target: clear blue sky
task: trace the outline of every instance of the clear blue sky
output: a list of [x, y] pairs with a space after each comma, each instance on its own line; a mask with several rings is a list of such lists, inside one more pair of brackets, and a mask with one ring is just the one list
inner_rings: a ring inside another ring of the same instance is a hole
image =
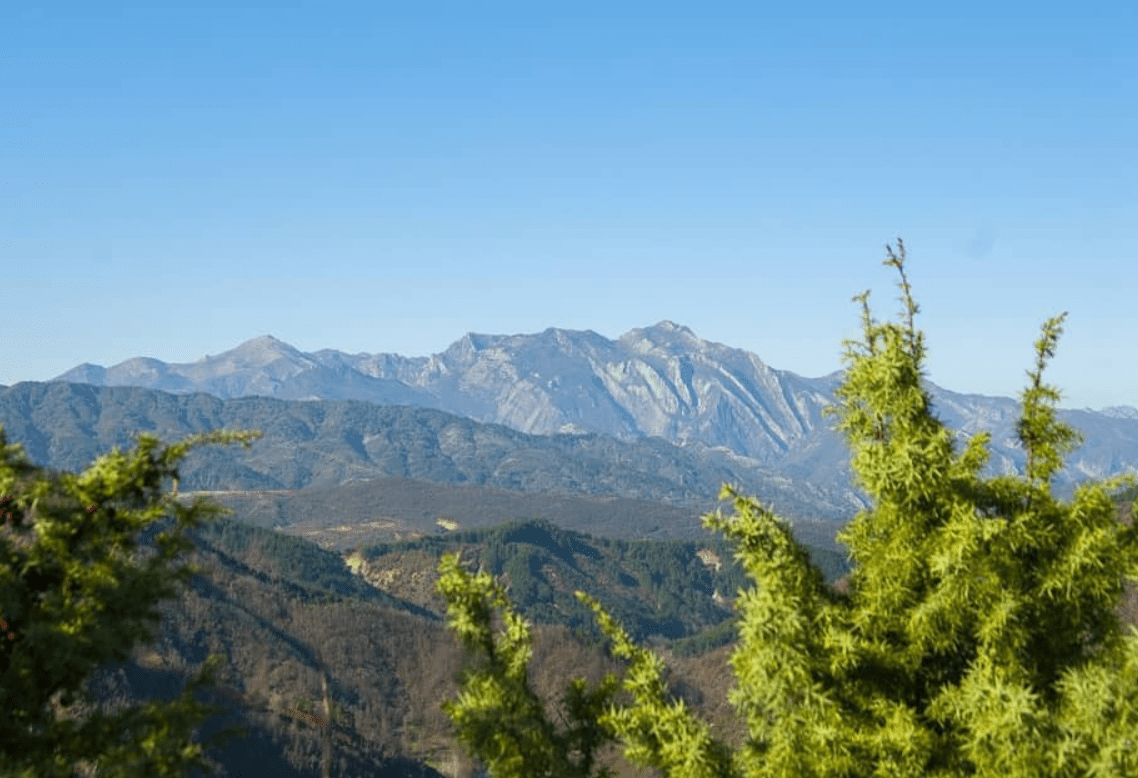
[[894, 271], [882, 266], [885, 242], [904, 237], [933, 381], [955, 391], [1012, 396], [1023, 388], [1041, 322], [1066, 309], [1071, 315], [1047, 379], [1063, 388], [1065, 408], [1138, 403], [1138, 3], [1078, 3], [916, 3], [631, 3], [400, 2], [243, 6], [198, 2], [173, 11], [170, 3], [19, 3], [6, 9], [0, 33], [0, 265], [3, 269], [0, 383], [48, 379], [84, 361], [108, 366], [136, 355], [183, 363], [221, 352], [257, 335], [272, 334], [300, 348], [428, 355], [469, 332], [521, 334], [553, 327], [594, 330], [608, 337], [670, 318], [705, 338], [750, 350], [774, 367], [816, 377], [840, 368], [841, 339], [857, 335], [859, 311], [849, 298], [868, 287], [878, 318], [897, 317]]

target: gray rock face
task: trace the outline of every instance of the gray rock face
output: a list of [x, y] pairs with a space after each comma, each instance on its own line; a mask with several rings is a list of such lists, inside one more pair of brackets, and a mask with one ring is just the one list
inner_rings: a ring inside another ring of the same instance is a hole
[[[688, 328], [665, 320], [653, 326], [629, 331], [613, 342], [594, 332], [553, 329], [530, 335], [467, 334], [439, 355], [411, 358], [393, 354], [348, 354], [332, 350], [303, 353], [269, 335], [255, 338], [230, 351], [189, 364], [167, 364], [151, 359], [134, 359], [106, 369], [86, 363], [52, 380], [110, 386], [136, 386], [178, 393], [205, 392], [224, 399], [253, 395], [289, 399], [348, 399], [431, 408], [536, 435], [600, 433], [626, 441], [657, 437], [678, 445], [728, 452], [748, 462], [831, 490], [840, 489], [854, 500], [845, 441], [831, 429], [834, 420], [821, 416], [841, 378], [840, 371], [815, 380], [771, 368], [752, 353], [700, 339]], [[1058, 493], [1066, 494], [1083, 479], [1138, 471], [1138, 409], [1119, 407], [1101, 411], [1060, 411], [1059, 417], [1082, 431], [1087, 439], [1055, 481]], [[988, 474], [1021, 472], [1026, 458], [1014, 434], [1019, 405], [1013, 399], [954, 393], [928, 383], [936, 414], [963, 437], [987, 430], [993, 434]]]

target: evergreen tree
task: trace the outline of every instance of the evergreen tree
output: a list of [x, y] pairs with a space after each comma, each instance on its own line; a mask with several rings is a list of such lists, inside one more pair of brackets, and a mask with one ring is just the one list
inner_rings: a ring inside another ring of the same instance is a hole
[[[0, 491], [4, 520], [0, 536], [0, 605], [10, 638], [0, 640], [0, 775], [15, 778], [71, 777], [82, 769], [101, 778], [174, 777], [193, 767], [208, 769], [200, 743], [193, 742], [194, 731], [207, 716], [222, 709], [202, 706], [194, 700], [197, 689], [212, 683], [218, 662], [213, 656], [178, 698], [168, 703], [152, 701], [110, 714], [95, 709], [83, 717], [75, 706], [94, 706], [86, 684], [93, 672], [109, 661], [126, 661], [135, 642], [154, 640], [150, 627], [160, 619], [155, 602], [176, 595], [175, 581], [185, 582], [197, 570], [187, 564], [173, 569], [170, 564], [193, 545], [183, 532], [203, 519], [229, 511], [199, 499], [190, 508], [162, 498], [161, 486], [167, 476], [177, 478], [176, 464], [192, 446], [240, 441], [247, 447], [260, 433], [220, 431], [196, 436], [157, 451], [158, 438], [143, 433], [129, 456], [116, 449], [96, 460], [83, 474], [48, 472], [25, 461], [21, 446], [9, 445], [0, 427]], [[163, 521], [174, 529], [154, 535], [155, 554], [144, 560], [138, 553], [137, 535]], [[220, 743], [235, 733], [231, 729], [215, 737]], [[171, 511], [177, 522], [163, 519]]]
[[[1125, 578], [1138, 581], [1138, 530], [1117, 523], [1109, 492], [1135, 480], [1129, 475], [1078, 488], [1069, 504], [1061, 504], [1050, 493], [1051, 477], [1078, 440], [1077, 432], [1055, 419], [1056, 390], [1042, 383], [1043, 368], [1054, 350], [1065, 314], [1044, 323], [1017, 433], [1028, 456], [1024, 475], [981, 479], [990, 434], [977, 434], [956, 454], [951, 433], [933, 414], [929, 394], [922, 388], [924, 345], [904, 268], [904, 245], [884, 261], [900, 273], [904, 323], [876, 324], [862, 293], [864, 342], [846, 341], [847, 372], [833, 408], [852, 451], [852, 467], [872, 503], [839, 534], [855, 564], [846, 594], [830, 589], [782, 520], [755, 500], [726, 485], [719, 497], [733, 498], [734, 516], [704, 516], [704, 527], [720, 530], [737, 544], [736, 557], [758, 585], [738, 594], [740, 644], [730, 659], [738, 681], [728, 698], [748, 724], [749, 736], [736, 753], [709, 736], [708, 726], [665, 697], [659, 658], [634, 644], [591, 597], [576, 594], [591, 605], [617, 656], [632, 660], [623, 685], [636, 699], [629, 707], [613, 703], [618, 681], [611, 674], [592, 692], [577, 678], [567, 690], [568, 727], [557, 732], [528, 686], [529, 630], [487, 575], [471, 576], [453, 556], [440, 563], [439, 591], [447, 598], [449, 624], [483, 663], [467, 671], [459, 699], [443, 703], [460, 739], [498, 778], [591, 776], [595, 750], [607, 742], [623, 742], [626, 759], [674, 778], [981, 776], [1020, 778], [1138, 775], [1138, 631], [1123, 632], [1115, 614]], [[498, 641], [491, 629], [492, 607], [503, 610], [507, 631]]]

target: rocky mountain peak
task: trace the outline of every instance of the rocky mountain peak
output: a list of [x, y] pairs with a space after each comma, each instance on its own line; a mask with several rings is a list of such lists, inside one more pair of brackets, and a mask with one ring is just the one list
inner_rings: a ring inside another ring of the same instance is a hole
[[697, 336], [691, 329], [668, 320], [664, 320], [650, 327], [633, 329], [620, 336], [617, 343], [629, 352], [643, 356], [651, 354], [666, 355], [689, 354], [708, 351], [713, 345]]
[[468, 332], [461, 338], [450, 345], [442, 354], [444, 358], [450, 356], [470, 356], [484, 350], [492, 345], [490, 336], [483, 334]]
[[694, 337], [693, 331], [689, 328], [683, 325], [678, 324], [669, 320], [664, 320], [647, 329], [656, 330], [673, 333], [685, 334]]
[[282, 358], [309, 362], [305, 354], [289, 344], [270, 335], [263, 335], [244, 342], [236, 347], [213, 358], [217, 360], [231, 361], [252, 366], [264, 366]]
[[635, 328], [622, 335], [621, 339], [650, 336], [655, 335], [661, 336], [678, 335], [695, 338], [697, 337], [691, 329], [683, 325], [678, 324], [669, 320], [662, 320], [656, 324], [645, 328]]

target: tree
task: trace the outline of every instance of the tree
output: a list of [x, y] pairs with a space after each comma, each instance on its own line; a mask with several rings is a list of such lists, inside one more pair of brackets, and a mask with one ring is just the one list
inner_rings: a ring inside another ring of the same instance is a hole
[[[222, 709], [198, 705], [195, 692], [213, 682], [218, 662], [214, 656], [172, 703], [152, 702], [110, 714], [95, 710], [84, 717], [74, 716], [76, 708], [94, 705], [86, 684], [93, 671], [110, 661], [125, 661], [137, 640], [153, 641], [150, 627], [160, 619], [155, 602], [176, 595], [175, 581], [184, 582], [198, 570], [186, 564], [174, 569], [170, 564], [193, 545], [183, 532], [214, 515], [231, 512], [198, 498], [190, 508], [162, 500], [161, 486], [167, 476], [177, 477], [176, 464], [192, 446], [240, 441], [247, 448], [259, 432], [218, 432], [195, 436], [156, 452], [158, 438], [143, 433], [129, 457], [117, 449], [99, 458], [81, 475], [45, 470], [26, 462], [20, 445], [9, 445], [0, 427], [0, 483], [5, 519], [0, 535], [0, 607], [14, 637], [0, 643], [0, 776], [44, 778], [75, 775], [77, 770], [96, 771], [99, 777], [180, 776], [192, 767], [210, 769], [192, 735], [205, 717]], [[157, 552], [141, 560], [136, 535], [162, 521], [175, 526], [154, 536]], [[232, 728], [214, 737], [221, 742], [237, 733]], [[167, 510], [173, 513], [177, 522], [165, 521]]]
[[[448, 623], [482, 663], [467, 670], [459, 698], [443, 703], [461, 741], [497, 778], [592, 775], [594, 752], [607, 742], [623, 742], [626, 759], [674, 778], [785, 776], [1031, 776], [1138, 776], [1138, 630], [1123, 633], [1116, 613], [1124, 577], [1138, 581], [1138, 531], [1118, 523], [1107, 491], [1135, 480], [1129, 475], [1078, 488], [1068, 505], [1050, 494], [1050, 479], [1079, 436], [1055, 418], [1056, 390], [1041, 383], [1046, 360], [1052, 356], [1065, 314], [1044, 323], [1018, 429], [1028, 459], [1024, 475], [980, 479], [990, 435], [979, 433], [957, 455], [951, 433], [935, 416], [922, 384], [924, 345], [904, 268], [904, 244], [884, 261], [900, 273], [904, 323], [875, 323], [862, 293], [864, 342], [845, 341], [847, 371], [832, 413], [851, 448], [853, 472], [872, 502], [839, 535], [855, 562], [847, 594], [830, 589], [784, 521], [736, 488], [724, 486], [719, 498], [733, 498], [734, 516], [706, 515], [703, 523], [735, 540], [737, 558], [758, 586], [739, 592], [740, 640], [731, 660], [738, 682], [728, 698], [748, 723], [749, 737], [734, 754], [678, 703], [666, 701], [659, 658], [635, 645], [590, 596], [576, 594], [591, 605], [617, 656], [632, 660], [622, 687], [636, 699], [633, 705], [615, 705], [616, 678], [610, 673], [594, 691], [576, 678], [562, 699], [569, 714], [565, 731], [556, 730], [528, 686], [526, 666], [531, 650], [527, 626], [487, 575], [471, 576], [453, 555], [442, 559], [438, 588], [448, 601]], [[491, 631], [491, 607], [502, 610], [507, 630], [500, 638]]]

